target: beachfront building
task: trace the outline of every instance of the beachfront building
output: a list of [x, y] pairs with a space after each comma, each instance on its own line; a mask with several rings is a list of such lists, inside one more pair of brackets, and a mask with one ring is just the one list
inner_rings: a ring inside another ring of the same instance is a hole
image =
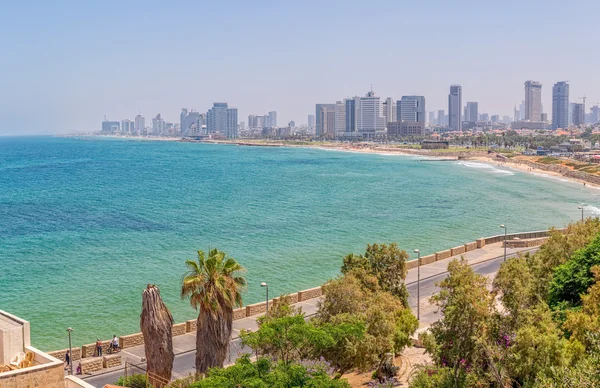
[[569, 84], [565, 81], [555, 83], [552, 90], [552, 129], [567, 128], [569, 121], [568, 115], [569, 111]]
[[142, 116], [138, 114], [135, 118], [135, 122], [134, 127], [135, 125], [135, 131], [137, 134], [138, 135], [145, 135], [145, 118]]
[[238, 112], [236, 108], [229, 108], [227, 102], [215, 102], [212, 107], [207, 113], [206, 125], [208, 134], [213, 134], [222, 136], [230, 139], [238, 137]]
[[357, 131], [365, 137], [370, 137], [378, 132], [383, 132], [385, 129], [385, 119], [382, 113], [382, 105], [379, 97], [375, 96], [375, 92], [371, 91], [363, 97], [359, 97], [359, 105], [357, 109], [356, 123]]
[[198, 134], [199, 131], [198, 124], [200, 113], [193, 111], [189, 111], [185, 108], [183, 108], [180, 117], [180, 129], [182, 136], [189, 136]]
[[409, 137], [413, 136], [418, 137], [425, 135], [425, 128], [424, 123], [420, 122], [398, 121], [396, 122], [391, 122], [387, 123], [387, 136], [390, 138], [405, 137]]
[[448, 124], [450, 129], [456, 131], [462, 131], [462, 88], [460, 85], [450, 85], [450, 92], [448, 98]]
[[397, 121], [415, 122], [425, 124], [425, 96], [418, 96], [412, 95], [410, 96], [402, 96], [401, 100], [397, 100]]

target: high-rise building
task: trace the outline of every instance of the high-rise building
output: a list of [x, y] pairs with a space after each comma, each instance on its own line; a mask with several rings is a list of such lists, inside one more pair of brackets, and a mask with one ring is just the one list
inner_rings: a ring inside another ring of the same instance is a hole
[[259, 128], [258, 123], [258, 117], [255, 115], [249, 115], [248, 118], [248, 128], [251, 129]]
[[552, 129], [567, 128], [569, 124], [569, 84], [565, 81], [555, 83], [552, 90]]
[[478, 102], [467, 102], [466, 105], [465, 116], [464, 121], [472, 123], [476, 122], [478, 119]]
[[448, 105], [449, 127], [451, 130], [458, 131], [462, 131], [462, 117], [461, 113], [462, 105], [462, 87], [459, 85], [450, 85], [450, 92], [448, 98]]
[[135, 123], [128, 119], [126, 119], [121, 121], [120, 128], [122, 133], [131, 134], [135, 132], [134, 124]]
[[396, 111], [392, 97], [388, 97], [383, 103], [383, 114], [386, 123], [391, 122], [397, 121], [396, 117], [397, 117]]
[[152, 133], [155, 135], [165, 135], [166, 133], [166, 123], [162, 118], [160, 112], [156, 117], [152, 119]]
[[345, 131], [346, 124], [344, 123], [346, 122], [345, 105], [344, 101], [337, 101], [336, 104], [336, 116], [335, 135], [336, 137], [343, 134]]
[[197, 116], [196, 120], [195, 131], [193, 134], [194, 135], [207, 134], [207, 114], [205, 113], [201, 113]]
[[270, 127], [277, 127], [277, 112], [275, 111], [269, 111], [268, 114]]
[[[316, 104], [316, 126], [315, 128], [317, 136], [322, 136], [326, 134], [324, 126], [325, 120], [327, 120], [327, 112], [330, 111], [335, 114], [336, 104]], [[334, 122], [335, 124], [335, 119]]]
[[529, 80], [525, 82], [525, 115], [524, 119], [528, 121], [535, 122], [541, 122], [542, 105], [541, 98], [542, 84], [536, 81]]
[[142, 116], [138, 114], [135, 118], [135, 130], [138, 135], [144, 135], [145, 133], [145, 118]]
[[425, 114], [426, 110], [425, 103], [425, 96], [402, 96], [401, 100], [397, 101], [397, 121], [402, 122], [417, 122], [425, 124]]
[[185, 108], [183, 108], [180, 117], [180, 129], [182, 136], [186, 136], [195, 135], [199, 133], [201, 128], [198, 128], [198, 120], [199, 112], [189, 111]]
[[360, 97], [356, 97], [352, 98], [344, 99], [345, 107], [345, 132], [349, 134], [357, 132], [357, 117], [358, 113], [357, 111], [360, 104]]
[[437, 125], [442, 126], [446, 125], [445, 124], [445, 114], [444, 110], [438, 110], [437, 115]]
[[584, 125], [585, 123], [585, 117], [584, 104], [580, 103], [573, 103], [572, 121], [573, 125], [578, 126]]
[[295, 128], [296, 126], [295, 120], [294, 122], [293, 120], [289, 122], [288, 125], [289, 128]]
[[481, 113], [479, 116], [479, 121], [487, 123], [489, 120], [489, 115], [486, 113]]
[[375, 134], [376, 132], [385, 130], [385, 119], [382, 114], [382, 105], [379, 97], [376, 97], [374, 92], [370, 90], [365, 97], [360, 97], [359, 102], [358, 113], [356, 118], [357, 128], [357, 132], [365, 134]]
[[503, 118], [503, 123], [508, 124], [512, 123], [511, 122], [511, 118], [507, 115], [504, 115]]
[[435, 113], [434, 111], [430, 111], [429, 113], [428, 120], [428, 124], [431, 126], [435, 125]]
[[229, 139], [234, 139], [238, 137], [238, 112], [237, 108], [227, 108], [227, 123], [225, 136]]
[[110, 133], [119, 132], [120, 130], [120, 122], [118, 121], [110, 121], [104, 120], [102, 123], [101, 131], [105, 133]]
[[387, 133], [388, 137], [393, 138], [397, 137], [418, 136], [425, 136], [425, 128], [422, 122], [397, 121], [388, 123]]
[[[227, 136], [228, 132], [228, 112], [229, 108], [227, 103], [223, 102], [215, 102], [212, 107], [207, 113], [207, 133], [212, 134], [219, 134], [223, 136]], [[237, 110], [236, 112], [236, 123], [237, 121]]]
[[310, 128], [314, 128], [315, 126], [315, 115], [308, 115], [308, 127]]
[[600, 107], [597, 105], [590, 107], [590, 123], [593, 124], [600, 122]]
[[548, 114], [546, 113], [542, 113], [541, 116], [541, 122], [547, 122], [548, 120]]
[[491, 118], [491, 122], [494, 123], [498, 123], [500, 120], [499, 115], [492, 115]]

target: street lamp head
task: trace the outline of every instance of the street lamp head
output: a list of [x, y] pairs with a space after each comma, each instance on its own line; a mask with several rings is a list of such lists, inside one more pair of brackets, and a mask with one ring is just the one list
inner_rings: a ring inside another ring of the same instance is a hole
[[266, 282], [262, 282], [261, 285], [261, 287], [267, 287], [267, 283]]
[[506, 228], [504, 224], [502, 224], [501, 223], [500, 228]]
[[578, 209], [581, 209], [579, 210], [583, 209], [583, 206], [578, 206]]
[[71, 332], [74, 330], [70, 327], [66, 329], [66, 331]]
[[420, 253], [420, 250], [419, 249], [415, 249], [414, 252], [415, 253]]

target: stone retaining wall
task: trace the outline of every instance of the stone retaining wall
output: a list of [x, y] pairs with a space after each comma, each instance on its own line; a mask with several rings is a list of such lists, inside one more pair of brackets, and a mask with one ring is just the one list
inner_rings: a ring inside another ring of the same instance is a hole
[[[63, 350], [59, 350], [52, 352], [48, 352], [47, 354], [60, 360], [64, 362], [65, 362], [65, 356], [66, 352], [70, 349], [61, 349]], [[76, 361], [81, 359], [81, 349], [82, 348], [78, 347], [76, 348], [72, 348], [72, 353], [71, 357], [73, 361]]]
[[546, 242], [548, 239], [548, 237], [540, 237], [542, 238], [531, 239], [519, 240], [521, 239], [513, 240], [508, 240], [506, 243], [507, 247], [512, 248], [517, 248], [530, 247], [539, 246]]
[[119, 345], [121, 349], [129, 348], [132, 347], [145, 344], [144, 343], [144, 339], [142, 333], [135, 333], [137, 334], [133, 334], [122, 336], [119, 339]]
[[103, 358], [99, 357], [95, 357], [93, 358], [88, 358], [82, 359], [80, 364], [81, 366], [81, 370], [83, 375], [87, 374], [87, 373], [99, 371], [103, 368]]
[[433, 263], [433, 262], [437, 261], [437, 258], [435, 254], [431, 254], [433, 255], [429, 255], [421, 257], [421, 265], [425, 265]]
[[322, 289], [322, 287], [316, 287], [306, 290], [305, 290], [298, 292], [298, 301], [300, 302], [319, 297], [323, 294]]
[[477, 248], [477, 249], [481, 249], [481, 248], [485, 247], [486, 243], [485, 240], [487, 239], [483, 238], [481, 238], [476, 240]]
[[111, 355], [103, 356], [103, 367], [105, 368], [109, 368], [118, 366], [122, 365], [122, 358], [120, 354], [115, 354]]
[[233, 320], [237, 320], [245, 318], [247, 316], [246, 313], [246, 308], [244, 307], [240, 307], [242, 308], [234, 309], [233, 312]]
[[463, 245], [461, 246], [455, 247], [450, 249], [451, 253], [450, 256], [453, 256], [465, 253], [465, 246]]
[[473, 242], [465, 244], [464, 243], [465, 252], [468, 252], [474, 250], [478, 248], [477, 246], [477, 242]]
[[[92, 357], [96, 356], [96, 345], [94, 342], [93, 344], [89, 344], [81, 346], [81, 357], [83, 358]], [[105, 341], [101, 341], [103, 354], [105, 354], [109, 348], [111, 340], [107, 340]]]
[[[193, 320], [189, 320], [185, 322], [186, 324], [186, 331], [187, 333], [196, 332], [197, 324], [197, 320], [195, 319]], [[234, 315], [234, 319], [235, 321], [235, 317]]]
[[245, 316], [247, 317], [260, 314], [266, 312], [266, 302], [263, 302], [259, 303], [253, 304], [246, 306], [246, 311]]
[[184, 323], [174, 324], [172, 327], [172, 335], [175, 336], [186, 334], [186, 322], [182, 322]]
[[438, 261], [451, 257], [451, 250], [448, 249], [448, 250], [437, 252], [435, 253], [436, 259], [436, 261]]

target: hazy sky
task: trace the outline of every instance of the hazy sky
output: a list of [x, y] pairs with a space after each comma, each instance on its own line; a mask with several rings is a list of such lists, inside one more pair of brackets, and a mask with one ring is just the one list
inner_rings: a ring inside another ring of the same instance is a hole
[[598, 27], [599, 0], [564, 1], [544, 0], [465, 1], [461, 0], [328, 1], [324, 0], [230, 1], [54, 1], [0, 0], [0, 134], [54, 133], [81, 130], [99, 130], [104, 115], [113, 120], [132, 119], [140, 112], [148, 121], [159, 112], [168, 121], [177, 122], [182, 106], [206, 112], [214, 101], [225, 101], [239, 109], [239, 121], [247, 121], [247, 114], [277, 110], [279, 126], [291, 120], [306, 124], [308, 114], [314, 114], [314, 103], [329, 102], [366, 93], [372, 84], [377, 95], [397, 99], [406, 94], [424, 94], [428, 111], [447, 108], [448, 85], [459, 82], [463, 87], [463, 101], [479, 101], [480, 112], [512, 116], [513, 103], [523, 100], [523, 81], [530, 79], [542, 82], [544, 111], [551, 115], [551, 87], [555, 81], [570, 80], [572, 102], [585, 94], [589, 105], [600, 100], [600, 35]]

